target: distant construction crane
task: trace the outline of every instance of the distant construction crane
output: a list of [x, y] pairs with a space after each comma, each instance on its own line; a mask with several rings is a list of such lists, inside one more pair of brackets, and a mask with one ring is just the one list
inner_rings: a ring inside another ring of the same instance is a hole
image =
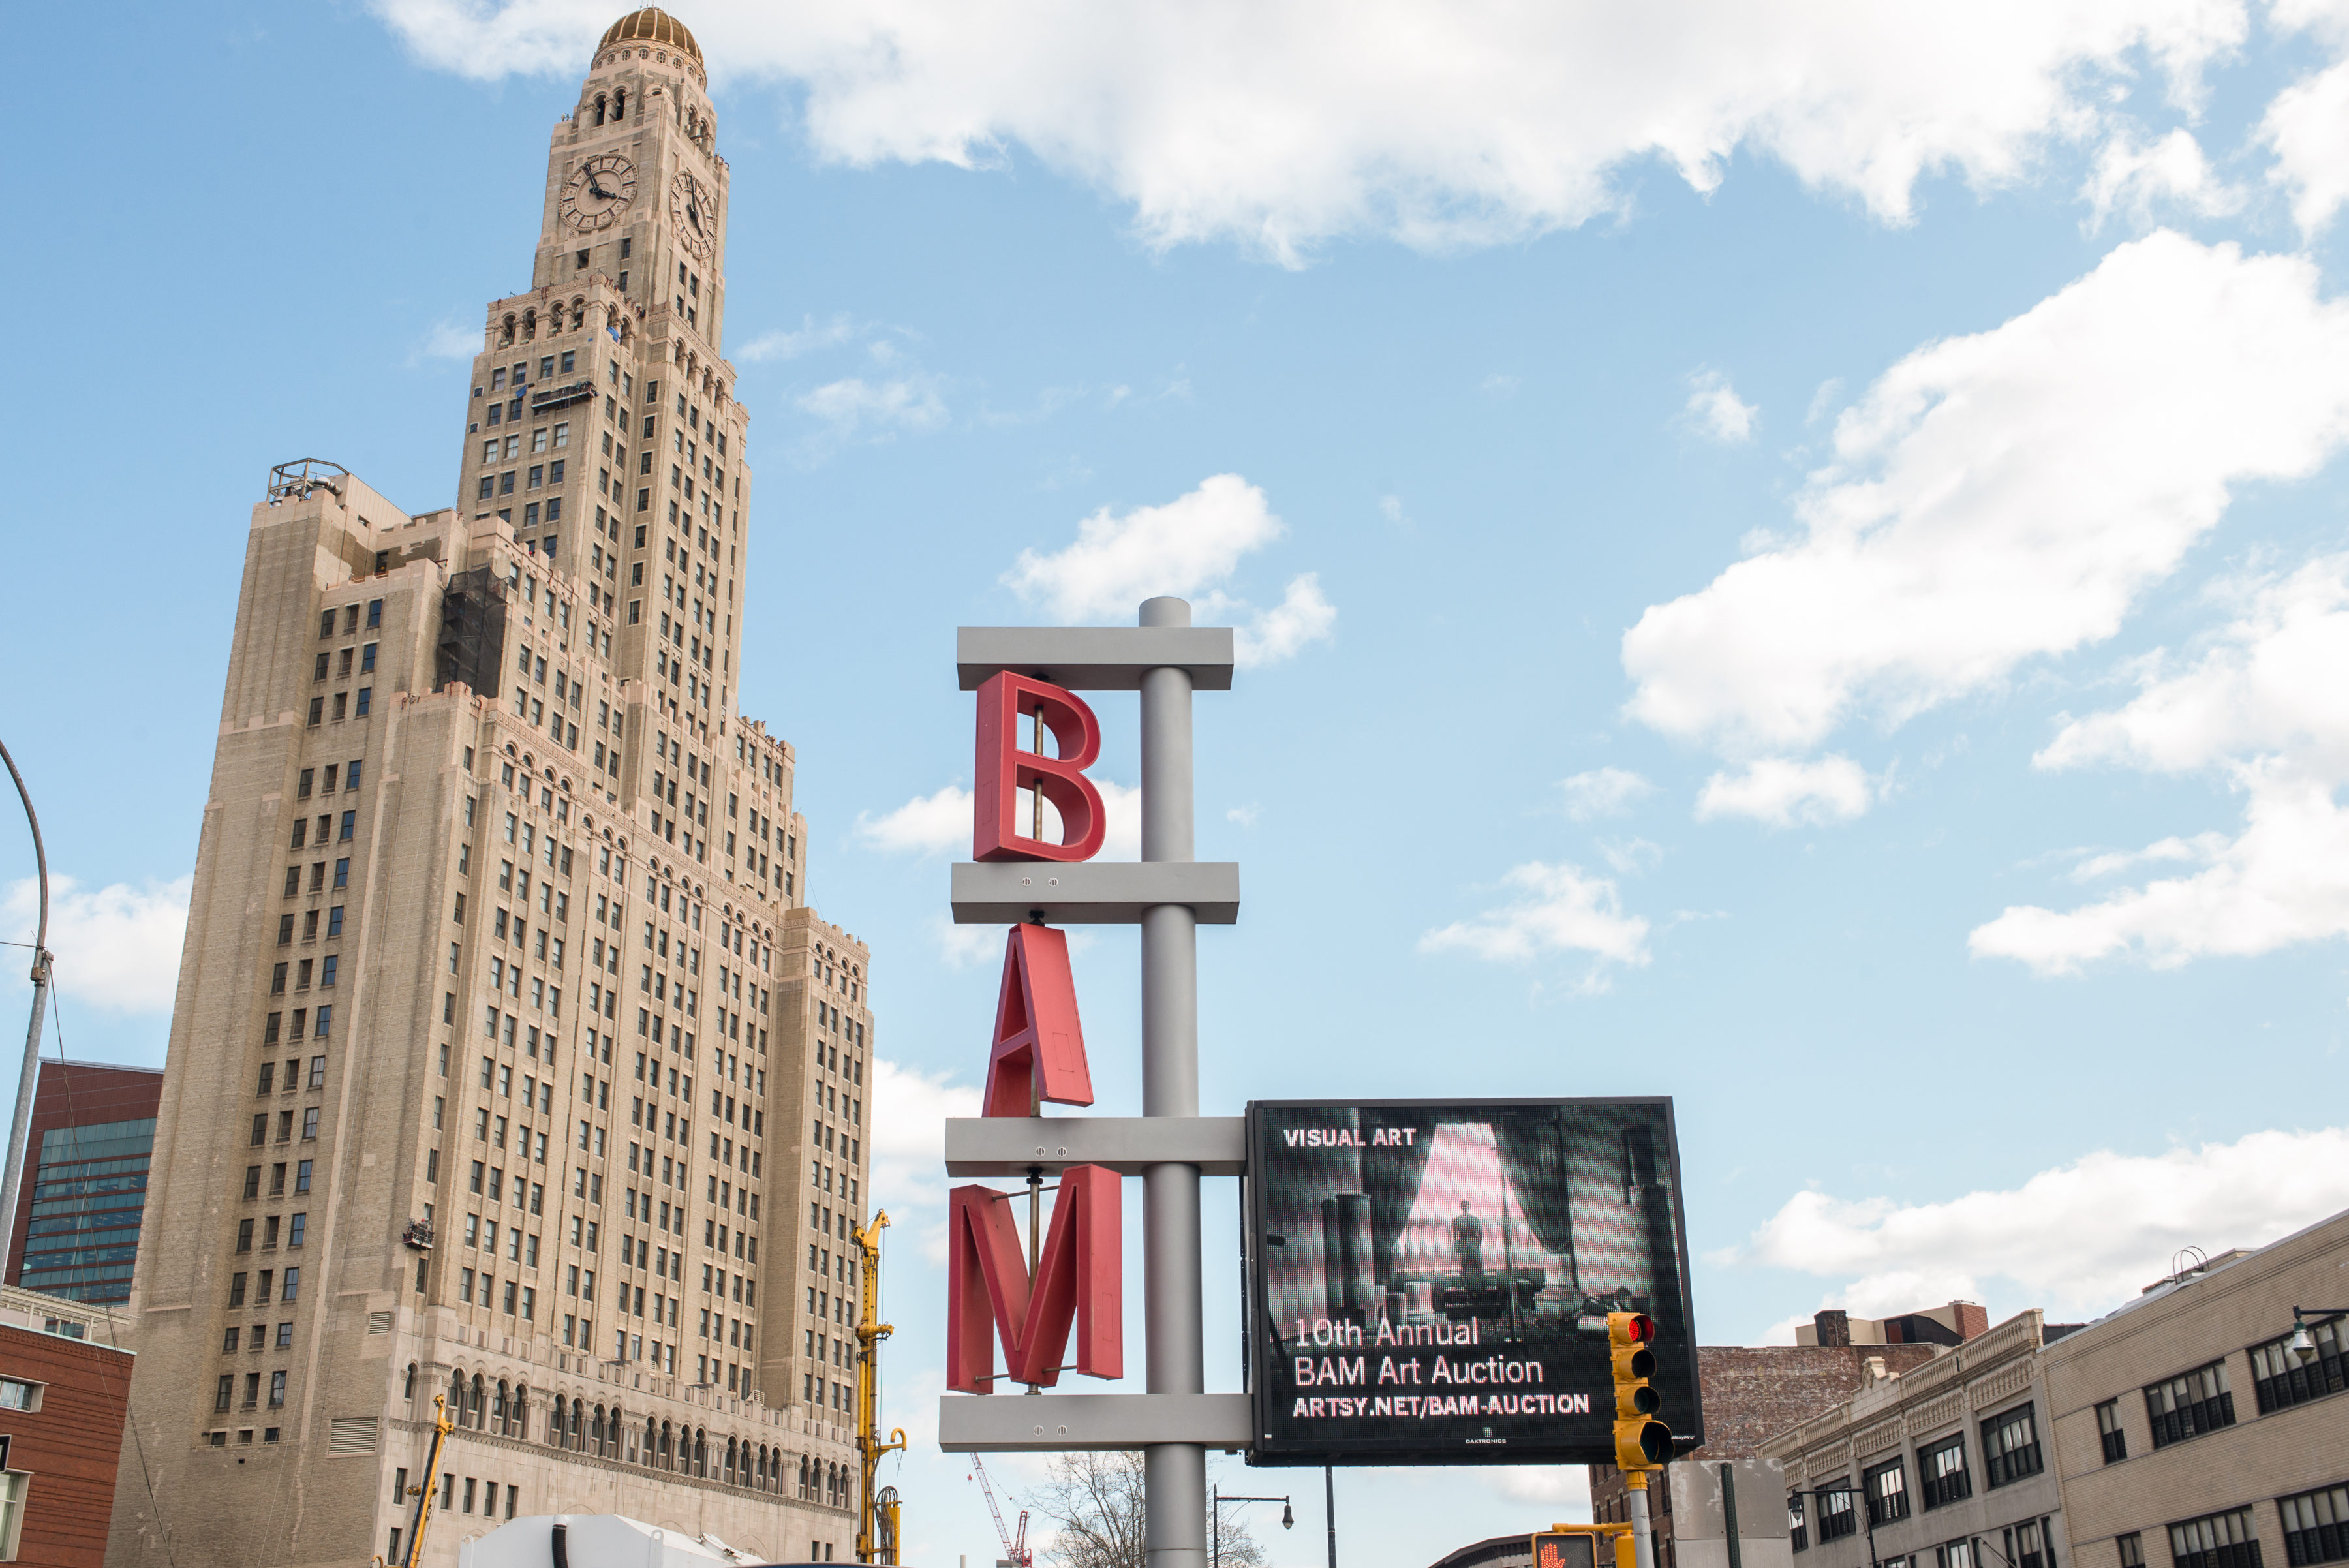
[[1019, 1511], [1016, 1533], [1006, 1528], [1003, 1517], [979, 1457], [975, 1452], [972, 1457], [975, 1477], [985, 1498], [998, 1532], [1007, 1553], [1007, 1561], [1015, 1568], [1032, 1568], [1032, 1552], [1024, 1544], [1030, 1517], [1024, 1509]]

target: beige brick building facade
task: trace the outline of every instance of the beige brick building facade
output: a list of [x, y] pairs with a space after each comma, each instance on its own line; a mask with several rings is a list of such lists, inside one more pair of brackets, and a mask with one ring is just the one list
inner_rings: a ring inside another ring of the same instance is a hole
[[1879, 1366], [1850, 1399], [1764, 1442], [1761, 1456], [1782, 1466], [1787, 1494], [1783, 1500], [1798, 1568], [2058, 1568], [2063, 1525], [2060, 1489], [2044, 1441], [2047, 1399], [2038, 1367], [2047, 1329], [2033, 1308], [1952, 1347], [1933, 1346], [1930, 1357], [1901, 1373]]
[[[177, 999], [127, 1341], [140, 1355], [108, 1561], [358, 1565], [403, 1549], [417, 1489], [440, 1492], [424, 1560], [453, 1564], [460, 1542], [518, 1512], [617, 1512], [770, 1556], [847, 1558], [854, 1537], [850, 1222], [865, 1213], [870, 953], [812, 910], [792, 748], [736, 711], [750, 545], [747, 419], [721, 350], [728, 187], [699, 50], [682, 26], [647, 10], [613, 26], [553, 138], [532, 289], [490, 306], [463, 411], [457, 505], [412, 514], [329, 463], [285, 464], [253, 513]], [[425, 1472], [436, 1394], [460, 1416], [440, 1463]]]
[[2254, 1251], [2228, 1253], [2156, 1285], [2138, 1300], [2048, 1348], [2042, 1358], [2072, 1541], [2073, 1568], [2116, 1568], [2143, 1563], [2159, 1568], [2298, 1568], [2349, 1559], [2349, 1366], [2342, 1356], [2349, 1322], [2333, 1313], [2310, 1312], [2310, 1356], [2289, 1352], [2294, 1308], [2349, 1307], [2349, 1212]]

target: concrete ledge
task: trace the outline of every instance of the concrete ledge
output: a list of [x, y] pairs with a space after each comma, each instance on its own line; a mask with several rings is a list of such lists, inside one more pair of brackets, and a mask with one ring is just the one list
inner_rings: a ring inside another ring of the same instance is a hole
[[1077, 691], [1139, 691], [1143, 674], [1151, 669], [1178, 667], [1189, 671], [1195, 691], [1230, 691], [1234, 666], [1234, 639], [1231, 628], [1154, 627], [1106, 628], [965, 627], [957, 629], [957, 656], [960, 690], [973, 692], [996, 673], [1007, 670]]
[[1204, 1176], [1239, 1176], [1246, 1158], [1243, 1117], [1120, 1117], [1072, 1116], [1032, 1118], [1001, 1117], [950, 1118], [946, 1123], [946, 1166], [949, 1178], [1023, 1178], [1030, 1167], [1040, 1166], [1051, 1172], [1078, 1163], [1104, 1167], [1123, 1176], [1137, 1176], [1153, 1164], [1175, 1163], [1196, 1165]]
[[943, 1450], [981, 1452], [1088, 1449], [1133, 1449], [1162, 1443], [1197, 1444], [1214, 1449], [1247, 1449], [1252, 1422], [1249, 1397], [1243, 1394], [1158, 1395], [1043, 1395], [1032, 1397], [1009, 1393], [992, 1396], [944, 1395], [939, 1405], [939, 1444]]
[[1037, 909], [1050, 924], [1138, 924], [1146, 908], [1163, 905], [1189, 906], [1201, 924], [1236, 924], [1239, 907], [1238, 866], [1232, 862], [1020, 862], [955, 863], [950, 869], [953, 919], [957, 924], [1009, 924], [1025, 920]]

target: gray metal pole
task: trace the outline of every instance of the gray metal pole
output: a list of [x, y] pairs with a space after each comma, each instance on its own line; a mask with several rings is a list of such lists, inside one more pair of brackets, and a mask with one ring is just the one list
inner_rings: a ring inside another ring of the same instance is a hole
[[23, 1170], [27, 1158], [31, 1118], [36, 1096], [40, 1047], [52, 962], [45, 943], [48, 913], [48, 886], [44, 846], [36, 816], [23, 779], [5, 744], [0, 744], [0, 761], [5, 761], [23, 803], [30, 827], [36, 861], [39, 912], [31, 974], [34, 993], [17, 1094], [15, 1103], [5, 1171], [0, 1171], [0, 1279], [5, 1279], [5, 1261], [13, 1238]]
[[1325, 1516], [1327, 1522], [1328, 1544], [1328, 1568], [1338, 1568], [1337, 1542], [1334, 1518], [1334, 1467], [1325, 1465]]
[[[1205, 1392], [1199, 1169], [1193, 1164], [1150, 1165], [1143, 1172], [1147, 1391], [1154, 1394]], [[1161, 905], [1144, 909], [1142, 923], [1143, 1116], [1189, 1117], [1198, 1115], [1195, 913], [1188, 906]], [[1185, 670], [1160, 667], [1143, 674], [1141, 691], [1142, 851], [1144, 861], [1191, 861], [1194, 857], [1192, 681]], [[1146, 1559], [1150, 1568], [1206, 1568], [1208, 1501], [1205, 1449], [1196, 1444], [1161, 1444], [1145, 1449]], [[1157, 597], [1141, 606], [1141, 626], [1189, 626], [1191, 607], [1180, 598]]]
[[1629, 1511], [1632, 1527], [1637, 1568], [1657, 1568], [1651, 1523], [1647, 1488], [1628, 1489]]

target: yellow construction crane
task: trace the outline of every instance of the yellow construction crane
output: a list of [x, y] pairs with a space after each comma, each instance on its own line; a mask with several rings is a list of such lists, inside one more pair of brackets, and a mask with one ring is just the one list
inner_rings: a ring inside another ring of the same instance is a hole
[[407, 1547], [398, 1565], [388, 1564], [381, 1554], [371, 1559], [371, 1568], [414, 1568], [421, 1562], [423, 1537], [431, 1514], [435, 1492], [435, 1478], [445, 1440], [455, 1424], [447, 1406], [446, 1396], [435, 1396], [434, 1438], [428, 1455], [420, 1483], [409, 1485], [407, 1492], [418, 1500]]
[[879, 1232], [891, 1223], [885, 1210], [876, 1213], [870, 1227], [851, 1226], [852, 1238], [862, 1256], [860, 1314], [855, 1330], [860, 1347], [857, 1365], [857, 1445], [861, 1458], [862, 1481], [856, 1556], [859, 1563], [894, 1565], [899, 1562], [899, 1505], [894, 1487], [876, 1494], [874, 1484], [879, 1461], [887, 1454], [907, 1447], [904, 1429], [893, 1429], [884, 1443], [878, 1426], [879, 1344], [893, 1333], [893, 1326], [877, 1321], [880, 1278]]

